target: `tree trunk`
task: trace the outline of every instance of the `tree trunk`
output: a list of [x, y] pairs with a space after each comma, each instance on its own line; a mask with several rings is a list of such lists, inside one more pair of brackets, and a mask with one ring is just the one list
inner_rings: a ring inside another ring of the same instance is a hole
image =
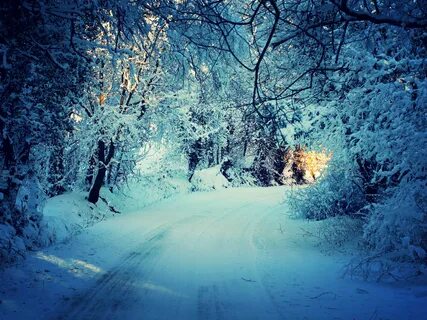
[[189, 151], [188, 158], [188, 181], [191, 182], [191, 180], [195, 172], [197, 166], [201, 159], [201, 153], [203, 148], [202, 141], [200, 138], [194, 142]]
[[93, 182], [93, 178], [96, 164], [95, 155], [92, 155], [89, 161], [89, 165], [87, 170], [85, 180], [87, 189], [88, 188], [90, 188]]
[[105, 142], [99, 139], [98, 144], [97, 156], [98, 158], [98, 169], [94, 180], [91, 188], [89, 192], [88, 201], [95, 204], [99, 200], [100, 190], [104, 183], [107, 167], [112, 158], [114, 154], [114, 145], [112, 140], [110, 144], [107, 157], [105, 157], [105, 148], [106, 150]]

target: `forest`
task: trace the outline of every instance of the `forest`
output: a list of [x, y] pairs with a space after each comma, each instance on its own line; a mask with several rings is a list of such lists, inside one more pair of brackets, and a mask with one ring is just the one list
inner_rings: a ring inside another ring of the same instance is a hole
[[[197, 234], [210, 214], [230, 213], [229, 223], [208, 222], [222, 230], [210, 235], [216, 242], [229, 236], [231, 248], [247, 223], [253, 242], [260, 247], [256, 265], [268, 268], [261, 241], [271, 233], [278, 234], [273, 243], [285, 243], [291, 229], [300, 232], [297, 238], [312, 241], [319, 258], [307, 258], [313, 266], [331, 252], [346, 252], [344, 277], [367, 282], [410, 283], [411, 288], [424, 284], [413, 303], [405, 300], [414, 313], [388, 315], [381, 307], [364, 315], [342, 314], [340, 319], [421, 319], [427, 310], [421, 302], [427, 291], [427, 1], [421, 0], [1, 0], [0, 7], [0, 270], [0, 319], [22, 319], [7, 302], [12, 295], [8, 279], [19, 279], [15, 274], [40, 260], [63, 269], [50, 250], [67, 251], [60, 246], [64, 243], [77, 252], [96, 244], [81, 239], [98, 228], [111, 237], [117, 243], [128, 237], [129, 246], [141, 242], [133, 251], [150, 252], [148, 236], [177, 246], [176, 261], [172, 253], [164, 261], [178, 268], [169, 287], [162, 287], [149, 276], [141, 286], [160, 296], [149, 296], [140, 316], [145, 319], [277, 319], [256, 306], [256, 295], [241, 299], [242, 308], [218, 299], [229, 289], [229, 301], [246, 294], [243, 285], [259, 285], [265, 277], [238, 274], [239, 286], [228, 284], [199, 287], [197, 313], [175, 313], [154, 308], [170, 291], [176, 281], [185, 283], [191, 260], [199, 261], [175, 234], [190, 219], [186, 233]], [[126, 308], [107, 309], [114, 303], [96, 295], [107, 287], [92, 287], [95, 275], [81, 285], [84, 300], [98, 299], [106, 304], [81, 305], [73, 296], [66, 316], [48, 315], [54, 319], [141, 319]], [[205, 261], [200, 270], [212, 269], [227, 259], [206, 239], [194, 238]], [[333, 319], [330, 313], [308, 316], [298, 309], [284, 307], [275, 299], [279, 294], [268, 292], [281, 319]], [[323, 299], [341, 296], [333, 290], [324, 289], [321, 293], [311, 293], [312, 313], [323, 308]], [[275, 260], [268, 267], [284, 268], [278, 279], [286, 280], [286, 260]], [[249, 247], [241, 247], [243, 269], [252, 263]], [[26, 301], [29, 312], [36, 309], [30, 293], [15, 299]], [[119, 265], [99, 255], [108, 274]], [[67, 258], [87, 266], [96, 262], [70, 254]], [[117, 286], [136, 286], [133, 281], [121, 276]], [[142, 232], [140, 238], [124, 232], [133, 226]], [[147, 229], [152, 220], [166, 229]], [[278, 218], [270, 224], [260, 219], [272, 219], [271, 209]], [[137, 210], [144, 221], [130, 219]], [[365, 296], [358, 286], [356, 299]], [[114, 243], [118, 261], [124, 261]], [[145, 267], [143, 261], [131, 270]], [[175, 205], [177, 214], [168, 218]]]

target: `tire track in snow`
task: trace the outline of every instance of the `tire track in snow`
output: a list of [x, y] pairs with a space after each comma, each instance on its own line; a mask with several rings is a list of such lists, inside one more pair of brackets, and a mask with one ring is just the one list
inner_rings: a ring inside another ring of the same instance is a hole
[[[195, 212], [192, 216], [163, 225], [148, 233], [137, 248], [128, 253], [121, 262], [105, 274], [86, 292], [72, 300], [68, 308], [69, 313], [58, 319], [68, 320], [77, 319], [170, 319], [171, 314], [177, 319], [223, 320], [228, 319], [279, 319], [274, 306], [262, 285], [254, 263], [253, 233], [260, 218], [266, 214], [264, 207], [258, 205], [258, 201], [264, 202], [267, 200], [256, 198], [227, 206], [216, 201], [209, 201], [202, 211]], [[253, 283], [242, 281], [241, 276], [253, 279]], [[183, 209], [175, 207], [177, 214]], [[163, 309], [167, 305], [168, 313]]]
[[156, 261], [162, 250], [162, 245], [165, 239], [175, 226], [197, 218], [195, 215], [178, 221], [160, 226], [149, 233], [141, 244], [125, 256], [119, 264], [107, 272], [98, 279], [95, 284], [84, 293], [75, 297], [68, 307], [68, 311], [61, 316], [53, 318], [62, 320], [89, 319], [117, 319], [116, 315], [126, 311], [128, 307], [137, 303], [142, 303], [142, 297], [138, 292], [141, 292], [141, 286], [137, 286], [146, 278], [147, 278], [156, 265]]
[[[208, 227], [194, 237], [199, 245], [199, 251], [203, 252], [207, 239], [209, 244], [214, 246], [216, 251], [224, 247], [223, 259], [231, 259], [230, 269], [239, 269], [241, 273], [235, 272], [233, 278], [230, 278], [229, 269], [219, 264], [219, 272], [224, 274], [214, 279], [199, 279], [204, 283], [199, 286], [197, 294], [197, 319], [204, 320], [243, 319], [278, 319], [283, 317], [271, 297], [266, 292], [255, 264], [255, 254], [256, 248], [253, 243], [254, 232], [258, 224], [272, 209], [262, 213], [259, 217], [248, 213], [256, 204], [256, 200], [243, 202], [239, 207], [224, 211], [222, 215], [211, 221]], [[259, 301], [270, 302], [271, 309], [266, 314], [256, 307], [255, 295]], [[240, 226], [232, 230], [233, 234], [221, 234], [222, 230], [226, 230], [228, 226]], [[240, 275], [254, 279], [250, 284], [244, 283]], [[251, 309], [253, 312], [248, 312], [241, 307]]]
[[225, 303], [220, 300], [220, 291], [217, 285], [210, 286], [200, 286], [198, 290], [198, 300], [197, 304], [198, 312], [198, 320], [222, 320], [227, 312]]

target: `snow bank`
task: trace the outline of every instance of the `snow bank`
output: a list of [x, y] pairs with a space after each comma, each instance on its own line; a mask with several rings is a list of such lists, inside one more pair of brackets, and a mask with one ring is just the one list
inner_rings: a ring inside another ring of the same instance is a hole
[[5, 224], [0, 224], [0, 262], [10, 262], [18, 257], [22, 257], [26, 249], [25, 244], [21, 236], [16, 235], [16, 231], [12, 226]]
[[104, 188], [101, 193], [101, 198], [96, 205], [89, 203], [86, 198], [87, 192], [72, 192], [57, 196], [47, 199], [36, 223], [30, 223], [24, 227], [19, 232], [13, 227], [7, 224], [0, 224], [0, 263], [11, 263], [24, 256], [27, 250], [36, 250], [40, 248], [54, 243], [67, 241], [86, 227], [90, 226], [97, 222], [116, 214], [119, 208], [111, 205], [110, 200], [112, 193]]
[[109, 195], [109, 200], [115, 206], [126, 212], [136, 211], [162, 200], [178, 194], [183, 194], [191, 191], [191, 186], [187, 178], [187, 160], [182, 153], [176, 152], [172, 152], [168, 147], [158, 143], [145, 145], [141, 152], [141, 159], [137, 164], [134, 175], [121, 185], [113, 189], [113, 193]]
[[22, 181], [16, 195], [15, 199], [11, 200], [13, 204], [11, 207], [3, 206], [0, 210], [4, 210], [0, 215], [0, 262], [9, 263], [14, 261], [23, 256], [26, 250], [32, 250], [40, 245], [40, 225], [42, 218], [42, 212], [45, 199], [44, 193], [36, 177], [31, 173]]
[[96, 205], [92, 204], [87, 201], [85, 192], [74, 192], [61, 195], [48, 199], [43, 212], [43, 217], [41, 229], [42, 244], [46, 245], [57, 242], [64, 242], [84, 228], [115, 214], [110, 208], [107, 200], [112, 194], [106, 189], [102, 189], [101, 198]]
[[172, 176], [167, 172], [162, 175], [150, 175], [138, 177], [135, 177], [129, 180], [127, 184], [123, 186], [119, 189], [115, 188], [109, 198], [114, 207], [117, 207], [124, 211], [130, 212], [138, 210], [165, 199], [176, 195], [190, 192], [191, 186], [184, 175]]
[[193, 188], [193, 191], [208, 191], [218, 189], [225, 188], [229, 186], [229, 182], [220, 171], [220, 166], [218, 165], [213, 167], [205, 169], [200, 170], [196, 170], [191, 180]]

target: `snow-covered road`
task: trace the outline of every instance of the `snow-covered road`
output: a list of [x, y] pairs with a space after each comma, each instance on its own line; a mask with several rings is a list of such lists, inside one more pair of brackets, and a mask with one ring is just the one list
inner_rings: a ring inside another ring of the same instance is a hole
[[303, 236], [317, 224], [289, 219], [281, 202], [287, 191], [282, 188], [242, 188], [187, 195], [167, 200], [136, 213], [128, 213], [98, 224], [66, 244], [57, 245], [32, 255], [23, 264], [0, 272], [0, 319], [248, 319], [424, 319], [427, 312], [427, 285], [419, 283], [407, 284], [397, 286], [373, 284], [342, 277], [341, 267], [349, 258], [347, 254], [319, 248], [313, 238]]

